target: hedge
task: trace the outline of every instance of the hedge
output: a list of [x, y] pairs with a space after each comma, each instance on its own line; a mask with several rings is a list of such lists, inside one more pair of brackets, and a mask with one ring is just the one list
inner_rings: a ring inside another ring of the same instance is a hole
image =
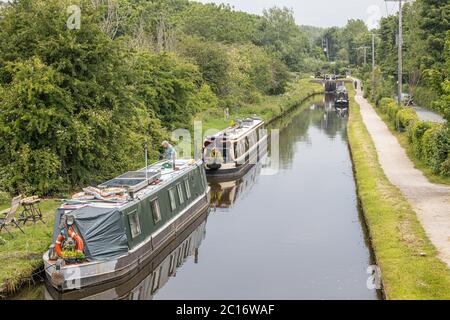
[[416, 113], [413, 109], [409, 108], [402, 108], [397, 112], [395, 120], [396, 124], [396, 128], [400, 131], [404, 131], [411, 125], [419, 121], [419, 119]]
[[422, 157], [422, 145], [421, 140], [425, 132], [430, 129], [433, 125], [433, 123], [432, 122], [422, 121], [418, 121], [408, 127], [407, 131], [408, 141], [412, 148], [415, 157], [419, 159], [423, 158]]
[[390, 98], [384, 98], [380, 100], [380, 108], [381, 112], [387, 115], [390, 122], [400, 131], [406, 131], [409, 143], [412, 149], [414, 156], [425, 163], [436, 174], [446, 176], [450, 176], [450, 130], [448, 126], [430, 122], [420, 121], [414, 110], [410, 108], [400, 108], [394, 100]]

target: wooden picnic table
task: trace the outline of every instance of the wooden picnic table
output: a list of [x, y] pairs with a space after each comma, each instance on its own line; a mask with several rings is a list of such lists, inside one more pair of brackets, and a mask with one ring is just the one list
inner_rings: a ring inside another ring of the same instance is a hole
[[28, 221], [33, 221], [33, 223], [40, 221], [45, 224], [45, 220], [44, 222], [43, 217], [40, 207], [41, 198], [34, 196], [22, 199], [21, 202], [23, 209], [22, 213], [20, 215], [19, 222], [23, 222], [24, 226]]

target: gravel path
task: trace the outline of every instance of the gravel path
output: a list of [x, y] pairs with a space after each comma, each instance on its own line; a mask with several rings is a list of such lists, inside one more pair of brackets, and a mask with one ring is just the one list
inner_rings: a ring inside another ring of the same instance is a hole
[[445, 119], [439, 114], [433, 111], [429, 110], [417, 106], [413, 106], [415, 107], [412, 107], [418, 116], [420, 120], [424, 121], [428, 121], [440, 123], [445, 123]]
[[450, 267], [450, 186], [436, 184], [430, 183], [420, 170], [416, 169], [404, 150], [399, 143], [396, 137], [392, 135], [388, 128], [373, 108], [363, 97], [358, 84], [357, 94], [355, 98], [360, 107], [363, 120], [375, 145], [380, 163], [387, 177], [393, 184], [397, 186], [412, 206], [416, 213], [429, 238], [437, 249], [439, 253], [439, 257]]

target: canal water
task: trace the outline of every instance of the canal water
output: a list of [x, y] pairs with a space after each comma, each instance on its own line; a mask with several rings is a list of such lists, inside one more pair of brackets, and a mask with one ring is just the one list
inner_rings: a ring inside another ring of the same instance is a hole
[[[269, 129], [280, 129], [279, 170], [274, 174], [268, 175], [266, 158], [253, 167], [245, 176], [235, 181], [210, 182], [212, 190], [212, 208], [207, 218], [197, 222], [178, 244], [134, 280], [124, 284], [113, 285], [101, 292], [85, 294], [87, 298], [166, 299], [379, 299], [379, 292], [368, 288], [368, 269], [373, 263], [358, 206], [355, 185], [346, 134], [347, 113], [335, 111], [330, 99], [322, 96], [309, 100], [285, 117], [270, 125]], [[39, 284], [19, 294], [18, 298], [28, 298], [41, 299], [50, 297], [43, 284]]]

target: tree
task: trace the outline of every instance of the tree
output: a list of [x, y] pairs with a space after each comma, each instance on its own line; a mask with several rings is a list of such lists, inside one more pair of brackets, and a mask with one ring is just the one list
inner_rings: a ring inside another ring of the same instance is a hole
[[290, 68], [297, 71], [301, 70], [303, 66], [303, 60], [310, 50], [310, 43], [305, 34], [295, 22], [292, 10], [287, 8], [280, 9], [280, 8], [275, 7], [264, 11], [263, 17], [260, 22], [257, 35], [255, 41], [257, 45], [266, 47], [270, 50], [286, 64]]
[[[3, 170], [2, 183], [11, 191], [27, 191], [47, 194], [63, 186], [76, 186], [98, 181], [137, 167], [142, 161], [142, 142], [147, 139], [152, 142], [165, 134], [159, 126], [159, 122], [147, 109], [135, 90], [132, 81], [134, 76], [128, 58], [132, 54], [121, 41], [114, 41], [100, 29], [100, 13], [87, 1], [83, 1], [83, 27], [79, 30], [67, 30], [65, 9], [69, 2], [54, 0], [20, 0], [4, 11], [4, 18], [0, 20], [0, 49], [2, 53], [0, 61], [0, 166]], [[150, 156], [157, 157], [154, 151]]]

